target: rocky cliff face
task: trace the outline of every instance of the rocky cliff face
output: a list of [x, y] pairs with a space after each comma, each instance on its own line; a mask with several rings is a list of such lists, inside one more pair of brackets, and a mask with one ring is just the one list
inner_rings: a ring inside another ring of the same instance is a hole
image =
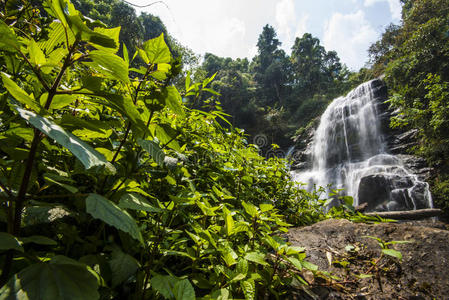
[[[419, 209], [431, 206], [427, 182], [431, 169], [426, 165], [425, 160], [410, 154], [411, 148], [416, 145], [416, 130], [407, 131], [389, 128], [390, 118], [398, 113], [389, 108], [387, 87], [381, 79], [376, 79], [359, 87], [342, 99], [337, 99], [330, 106], [335, 110], [330, 123], [328, 111], [326, 121], [329, 125], [325, 136], [329, 141], [324, 151], [326, 171], [317, 177], [328, 176], [333, 173], [330, 177], [347, 184], [343, 187], [356, 196], [357, 204], [368, 203], [368, 211]], [[297, 172], [316, 173], [316, 151], [322, 151], [313, 144], [319, 142], [315, 138], [319, 122], [315, 122], [316, 126], [311, 126], [295, 139], [297, 146], [292, 167]], [[352, 181], [357, 183], [348, 183], [351, 176], [359, 177]], [[374, 135], [369, 127], [376, 127]], [[366, 141], [359, 142], [362, 136]], [[372, 135], [366, 138], [362, 134]], [[366, 114], [366, 109], [373, 112]], [[364, 169], [354, 171], [354, 168]], [[347, 174], [351, 172], [357, 175]], [[323, 131], [321, 127], [321, 136]]]

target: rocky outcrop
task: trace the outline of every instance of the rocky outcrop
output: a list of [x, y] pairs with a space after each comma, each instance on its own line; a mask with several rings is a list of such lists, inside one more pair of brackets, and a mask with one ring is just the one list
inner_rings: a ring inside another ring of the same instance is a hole
[[[324, 283], [315, 278], [309, 276], [304, 272], [304, 277], [310, 282], [311, 292], [317, 297], [299, 295], [296, 299], [447, 299], [449, 294], [449, 280], [447, 276], [449, 268], [449, 232], [446, 224], [429, 221], [419, 221], [403, 223], [390, 223], [374, 224], [352, 223], [346, 220], [326, 220], [307, 227], [290, 229], [287, 236], [290, 243], [295, 246], [304, 247], [307, 255], [306, 260], [318, 266], [319, 270], [326, 271], [339, 278], [332, 283]], [[367, 236], [379, 238], [382, 242], [401, 241], [408, 241], [408, 243], [390, 244], [386, 247], [400, 251], [402, 260], [383, 254], [379, 243], [374, 239]]]

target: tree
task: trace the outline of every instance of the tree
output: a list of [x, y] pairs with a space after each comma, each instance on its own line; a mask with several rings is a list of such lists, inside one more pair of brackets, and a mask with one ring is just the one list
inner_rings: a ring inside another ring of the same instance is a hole
[[256, 82], [260, 85], [259, 97], [261, 102], [266, 105], [272, 105], [276, 102], [282, 104], [282, 91], [283, 87], [288, 77], [287, 72], [288, 68], [287, 67], [288, 60], [285, 53], [282, 49], [278, 49], [281, 43], [276, 37], [277, 35], [273, 27], [268, 24], [264, 26], [263, 30], [258, 39], [257, 48], [258, 46], [258, 55], [253, 59], [252, 68]]
[[325, 93], [334, 84], [334, 80], [339, 79], [342, 71], [342, 66], [336, 52], [332, 51], [326, 52], [325, 48], [321, 46], [318, 38], [314, 37], [309, 33], [305, 33], [301, 38], [296, 38], [295, 42], [292, 48], [291, 58], [294, 75], [294, 83], [297, 89], [297, 93], [304, 94], [308, 96], [312, 96], [316, 93]]
[[[394, 108], [398, 111], [398, 115], [392, 119], [391, 125], [395, 127], [414, 128], [418, 131], [418, 146], [414, 149], [416, 153], [425, 157], [429, 165], [435, 168], [435, 182], [432, 186], [433, 197], [436, 203], [443, 207], [449, 208], [449, 198], [446, 192], [446, 188], [449, 184], [449, 138], [446, 113], [449, 109], [449, 103], [447, 103], [449, 80], [449, 3], [444, 0], [426, 0], [416, 1], [408, 0], [403, 2], [402, 26], [391, 31], [386, 31], [380, 42], [383, 47], [375, 47], [374, 54], [380, 53], [376, 58], [378, 62], [384, 62], [388, 64], [385, 70], [386, 80], [392, 95], [390, 102]], [[384, 40], [388, 41], [386, 47], [383, 46]]]

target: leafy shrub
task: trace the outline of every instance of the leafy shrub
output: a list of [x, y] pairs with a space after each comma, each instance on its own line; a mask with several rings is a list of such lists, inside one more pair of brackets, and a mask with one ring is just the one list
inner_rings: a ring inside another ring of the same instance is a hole
[[[48, 18], [39, 18], [39, 11], [28, 6], [8, 10], [0, 23], [1, 78], [0, 127], [0, 222], [1, 298], [27, 294], [28, 299], [55, 299], [69, 294], [75, 299], [126, 299], [193, 299], [196, 295], [209, 299], [240, 297], [252, 299], [270, 294], [279, 297], [286, 294], [292, 284], [307, 285], [300, 272], [303, 268], [316, 271], [316, 266], [306, 262], [304, 249], [291, 247], [280, 237], [290, 226], [283, 217], [292, 212], [291, 222], [302, 223], [301, 208], [309, 207], [307, 223], [322, 217], [322, 210], [316, 215], [309, 194], [300, 191], [290, 182], [286, 162], [276, 158], [265, 160], [254, 145], [248, 145], [242, 132], [236, 129], [223, 129], [219, 124], [227, 120], [220, 110], [201, 111], [186, 108], [181, 100], [197, 99], [201, 93], [217, 94], [208, 87], [213, 77], [194, 84], [188, 76], [185, 81], [185, 92], [182, 96], [171, 83], [178, 70], [162, 35], [143, 43], [132, 57], [119, 41], [120, 28], [106, 29], [103, 24], [85, 18], [66, 0], [47, 0], [44, 5]], [[136, 69], [130, 66], [137, 56], [146, 64]], [[22, 25], [31, 27], [30, 34], [23, 34]], [[116, 54], [121, 48], [122, 56]]]

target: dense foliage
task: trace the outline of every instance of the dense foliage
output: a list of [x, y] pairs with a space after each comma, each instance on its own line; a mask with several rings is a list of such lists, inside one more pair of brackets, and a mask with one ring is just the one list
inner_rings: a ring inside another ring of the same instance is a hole
[[[50, 0], [43, 2], [43, 12], [26, 2], [6, 7], [0, 21], [0, 77], [0, 266], [0, 299], [55, 299], [69, 295], [71, 299], [209, 299], [283, 297], [293, 286], [308, 291], [301, 271], [306, 269], [327, 280], [331, 278], [306, 261], [304, 249], [289, 246], [281, 237], [290, 225], [286, 221], [303, 225], [326, 217], [321, 209], [325, 204], [317, 195], [298, 190], [288, 179], [288, 167], [285, 161], [277, 158], [267, 160], [259, 155], [257, 146], [248, 144], [241, 130], [220, 126], [227, 123], [224, 113], [210, 100], [207, 112], [185, 107], [208, 95], [213, 96], [217, 93], [209, 88], [212, 78], [196, 81], [186, 76], [182, 96], [174, 85], [179, 71], [163, 35], [135, 45], [137, 52], [131, 54], [119, 40], [121, 27], [108, 28], [102, 23], [86, 18], [67, 0]], [[335, 212], [344, 215], [345, 208]], [[135, 59], [142, 61], [133, 66]]]
[[435, 177], [432, 186], [434, 199], [438, 205], [449, 209], [448, 187], [449, 183], [449, 57], [449, 2], [442, 0], [423, 0], [419, 1], [403, 0], [402, 25], [398, 26], [392, 25], [387, 28], [381, 39], [370, 48], [371, 58], [374, 64], [372, 70], [378, 74], [385, 71], [386, 79], [392, 95], [390, 102], [394, 108], [398, 109], [399, 113], [392, 121], [392, 126], [418, 130], [418, 146], [414, 149], [416, 153], [426, 158], [429, 164], [435, 168]]
[[232, 116], [231, 121], [233, 125], [244, 129], [254, 141], [258, 136], [266, 137], [262, 146], [269, 146], [273, 143], [279, 144], [284, 150], [293, 144], [291, 139], [295, 134], [298, 128], [305, 126], [322, 113], [329, 102], [362, 81], [356, 78], [340, 61], [335, 51], [326, 51], [317, 38], [308, 33], [296, 39], [289, 56], [280, 48], [281, 44], [273, 27], [266, 25], [259, 37], [257, 45], [258, 52], [251, 62], [247, 59], [235, 59], [218, 57], [209, 53], [205, 55], [203, 63], [196, 71], [195, 76], [199, 78], [210, 76], [217, 73], [212, 87], [221, 94], [219, 99], [224, 111]]

